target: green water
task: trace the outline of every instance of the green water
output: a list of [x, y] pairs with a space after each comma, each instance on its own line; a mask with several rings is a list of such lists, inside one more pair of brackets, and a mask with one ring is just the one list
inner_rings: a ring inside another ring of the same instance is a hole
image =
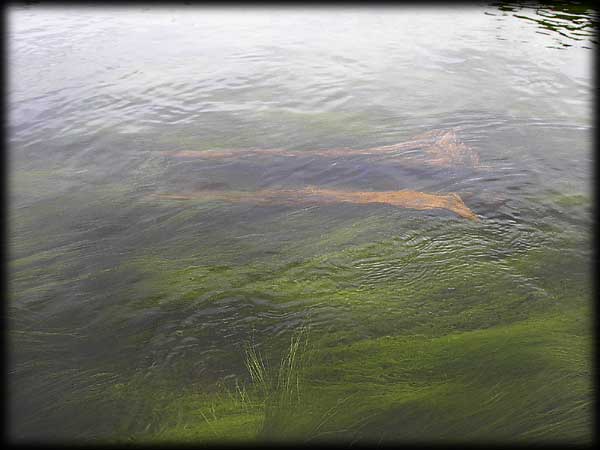
[[[215, 10], [186, 7], [137, 9], [12, 7], [9, 13], [9, 217], [8, 394], [9, 437], [15, 442], [257, 442], [396, 443], [400, 442], [589, 443], [592, 438], [592, 292], [591, 57], [595, 12], [580, 5], [535, 8], [509, 3], [484, 7], [310, 10]], [[456, 192], [481, 220], [467, 221], [445, 210], [418, 211], [381, 204], [251, 204], [206, 199], [168, 200], [155, 194], [190, 194], [212, 183], [230, 190], [301, 189], [307, 186], [359, 191], [411, 190], [442, 193]], [[433, 129], [456, 129], [462, 141], [477, 151], [485, 168], [402, 168], [391, 158], [350, 157], [320, 158], [309, 150], [369, 148], [402, 142]], [[282, 155], [209, 160], [168, 157], [170, 150], [282, 149]], [[307, 151], [306, 157], [286, 157], [285, 150]]]

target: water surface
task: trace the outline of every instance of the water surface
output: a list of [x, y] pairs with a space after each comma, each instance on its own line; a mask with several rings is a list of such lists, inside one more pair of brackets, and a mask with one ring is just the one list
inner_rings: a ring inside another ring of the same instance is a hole
[[[589, 441], [591, 431], [590, 332], [592, 59], [595, 12], [582, 6], [531, 7], [508, 4], [461, 7], [337, 9], [84, 8], [13, 6], [8, 13], [9, 173], [9, 434], [17, 440], [140, 439], [194, 440], [280, 436], [303, 440], [413, 440]], [[272, 419], [260, 401], [250, 409], [228, 404], [220, 397], [237, 382], [252, 391], [243, 346], [251, 341], [275, 368], [293, 333], [308, 322], [316, 349], [305, 376], [305, 404], [288, 406], [296, 420]], [[211, 188], [239, 191], [303, 189], [307, 186], [352, 191], [410, 190], [442, 194], [456, 192], [481, 220], [474, 223], [442, 210], [421, 211], [382, 204], [255, 204], [206, 199], [162, 200], [156, 194], [186, 195]], [[321, 157], [317, 153], [331, 149], [364, 149], [405, 142], [426, 131], [451, 130], [478, 153], [484, 170], [462, 167], [403, 167], [393, 158], [344, 155]], [[240, 150], [239, 159], [172, 158], [169, 151]], [[244, 149], [281, 149], [281, 155], [241, 157]]]

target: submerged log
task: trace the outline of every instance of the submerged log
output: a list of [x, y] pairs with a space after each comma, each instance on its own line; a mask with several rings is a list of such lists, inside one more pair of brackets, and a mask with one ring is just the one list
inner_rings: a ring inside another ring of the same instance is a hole
[[331, 204], [344, 202], [358, 204], [380, 203], [392, 205], [398, 207], [420, 210], [443, 209], [451, 211], [464, 218], [477, 221], [479, 217], [466, 206], [458, 194], [454, 193], [444, 194], [435, 194], [412, 191], [384, 191], [380, 192], [358, 191], [347, 191], [310, 187], [294, 190], [279, 190], [269, 189], [254, 191], [203, 190], [188, 194], [156, 194], [155, 198], [169, 200], [188, 200], [192, 199], [215, 200], [237, 203], [276, 204]]
[[392, 157], [410, 165], [422, 165], [440, 167], [468, 167], [475, 168], [480, 167], [480, 160], [477, 152], [458, 139], [454, 129], [433, 131], [422, 134], [409, 141], [395, 144], [364, 149], [340, 148], [302, 151], [281, 149], [242, 149], [220, 150], [187, 150], [163, 152], [166, 156], [178, 158], [195, 158], [216, 160], [251, 156], [318, 157], [342, 157], [359, 155]]

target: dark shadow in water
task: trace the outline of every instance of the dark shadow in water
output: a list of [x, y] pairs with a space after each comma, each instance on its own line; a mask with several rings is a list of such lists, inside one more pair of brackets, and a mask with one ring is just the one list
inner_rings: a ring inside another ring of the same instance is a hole
[[517, 18], [535, 22], [543, 29], [540, 33], [557, 35], [560, 46], [555, 48], [571, 47], [574, 41], [588, 41], [597, 45], [596, 32], [598, 21], [597, 11], [592, 2], [495, 2], [491, 4], [497, 6], [500, 11], [511, 14]]

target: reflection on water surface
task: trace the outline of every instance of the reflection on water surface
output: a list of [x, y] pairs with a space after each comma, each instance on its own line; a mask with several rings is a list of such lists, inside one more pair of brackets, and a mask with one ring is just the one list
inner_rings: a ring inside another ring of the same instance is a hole
[[588, 41], [593, 44], [597, 44], [594, 32], [598, 25], [598, 15], [592, 3], [586, 2], [557, 2], [547, 3], [541, 2], [534, 8], [525, 2], [499, 2], [497, 5], [499, 10], [505, 13], [512, 13], [514, 17], [530, 21], [536, 24], [542, 29], [536, 32], [555, 37], [555, 41], [563, 47], [569, 47], [573, 45], [574, 41], [578, 41], [582, 47], [592, 49], [586, 45]]

